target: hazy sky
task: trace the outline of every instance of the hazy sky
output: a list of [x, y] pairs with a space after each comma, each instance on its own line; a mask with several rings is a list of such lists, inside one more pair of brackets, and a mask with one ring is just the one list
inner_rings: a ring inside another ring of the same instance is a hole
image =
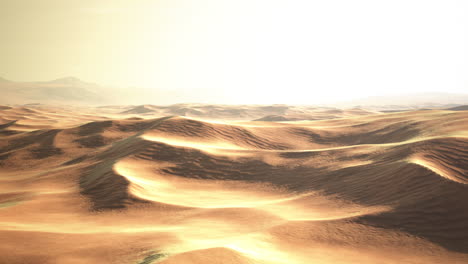
[[118, 0], [0, 0], [0, 77], [19, 81], [48, 80], [68, 76], [75, 76], [87, 81], [120, 86], [134, 86], [173, 91], [184, 96], [181, 100], [205, 102], [234, 103], [284, 103], [295, 104], [328, 102], [381, 94], [434, 91], [459, 93], [468, 91], [468, 43], [467, 39], [468, 21], [468, 0], [323, 0], [319, 1], [307, 0]]

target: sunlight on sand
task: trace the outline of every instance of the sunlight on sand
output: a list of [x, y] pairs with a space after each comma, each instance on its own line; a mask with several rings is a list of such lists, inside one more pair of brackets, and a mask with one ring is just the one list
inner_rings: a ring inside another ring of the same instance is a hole
[[244, 148], [242, 148], [236, 145], [223, 142], [206, 142], [200, 141], [196, 142], [187, 140], [167, 137], [162, 137], [147, 135], [142, 135], [141, 137], [146, 140], [154, 142], [158, 142], [167, 144], [180, 147], [185, 147], [199, 149], [209, 149], [232, 150], [247, 150]]
[[123, 160], [114, 165], [115, 172], [125, 177], [131, 182], [130, 191], [133, 195], [142, 199], [168, 204], [199, 208], [255, 208], [277, 216], [283, 219], [296, 221], [303, 220], [328, 220], [352, 217], [370, 213], [384, 212], [388, 207], [373, 207], [361, 208], [348, 204], [345, 209], [331, 209], [336, 201], [329, 201], [313, 192], [305, 193], [290, 193], [271, 186], [235, 181], [222, 181], [193, 179], [159, 174], [153, 163], [146, 163], [141, 161]]
[[417, 157], [416, 156], [409, 159], [408, 162], [411, 163], [419, 165], [449, 180], [464, 184], [468, 184], [468, 182], [458, 178], [447, 171], [440, 168], [439, 169], [440, 165], [436, 164], [435, 163], [423, 158]]
[[287, 193], [275, 192], [270, 188], [256, 184], [257, 185], [249, 185], [245, 183], [224, 181], [209, 181], [170, 176], [163, 176], [152, 171], [152, 164], [145, 164], [141, 162], [121, 161], [114, 165], [114, 170], [119, 174], [125, 177], [132, 183], [131, 188], [131, 192], [136, 196], [148, 200], [177, 205], [202, 208], [234, 208], [253, 207], [284, 202], [300, 198], [311, 194], [290, 195]]
[[[173, 117], [158, 119], [148, 116], [104, 121], [92, 120], [93, 115], [80, 114], [74, 117], [47, 115], [42, 123], [42, 113], [29, 120], [19, 122], [18, 128], [7, 123], [1, 163], [0, 180], [0, 226], [2, 238], [11, 243], [0, 243], [0, 263], [24, 263], [119, 263], [204, 264], [208, 263], [245, 264], [293, 264], [406, 263], [466, 263], [467, 255], [450, 248], [463, 232], [466, 209], [461, 201], [466, 200], [466, 185], [458, 184], [466, 173], [464, 163], [468, 158], [466, 154], [466, 114], [434, 115], [429, 117], [425, 113], [377, 115], [348, 119], [280, 123], [268, 122], [221, 122], [195, 118]], [[34, 128], [38, 132], [22, 133], [23, 126]], [[443, 122], [455, 122], [456, 126], [436, 126]], [[410, 224], [400, 229], [398, 222]], [[433, 225], [433, 220], [447, 225]]]

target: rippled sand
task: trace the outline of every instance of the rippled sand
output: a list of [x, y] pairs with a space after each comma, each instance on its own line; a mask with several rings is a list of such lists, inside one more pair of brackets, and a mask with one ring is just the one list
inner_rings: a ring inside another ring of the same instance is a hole
[[312, 121], [282, 122], [213, 121], [175, 116], [163, 117], [123, 113], [119, 110], [6, 107], [0, 111], [0, 263], [265, 263], [468, 263], [468, 112], [439, 110], [348, 116], [341, 118]]

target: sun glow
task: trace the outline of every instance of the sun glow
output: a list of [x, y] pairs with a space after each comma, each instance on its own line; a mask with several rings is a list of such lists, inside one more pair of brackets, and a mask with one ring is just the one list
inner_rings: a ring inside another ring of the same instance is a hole
[[[40, 2], [30, 1], [7, 1], [6, 7], [1, 9], [3, 40], [0, 52], [3, 62], [0, 67], [0, 72], [12, 80], [45, 80], [73, 74], [85, 80], [122, 87], [130, 86], [144, 87], [147, 103], [163, 104], [181, 102], [236, 103], [268, 103], [307, 104], [334, 102], [361, 97], [394, 93], [412, 93], [432, 91], [461, 93], [466, 91], [465, 74], [468, 70], [466, 48], [467, 2], [458, 0], [436, 1], [411, 0], [407, 1], [399, 0], [388, 2], [366, 0], [350, 1], [343, 0], [323, 1], [246, 0], [232, 1], [223, 0], [101, 1], [85, 0], [72, 2], [45, 0]], [[34, 43], [36, 49], [25, 49], [23, 43]], [[16, 12], [22, 14], [21, 18], [9, 15]], [[133, 94], [129, 88], [125, 94], [129, 97]], [[54, 63], [43, 65], [52, 58]]]

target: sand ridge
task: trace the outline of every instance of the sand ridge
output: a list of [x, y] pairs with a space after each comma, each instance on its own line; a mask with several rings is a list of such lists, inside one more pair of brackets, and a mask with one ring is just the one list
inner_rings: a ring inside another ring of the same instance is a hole
[[468, 205], [462, 201], [468, 200], [468, 112], [439, 110], [390, 113], [363, 113], [356, 109], [357, 115], [324, 120], [285, 122], [210, 120], [197, 117], [161, 116], [145, 113], [121, 113], [122, 108], [100, 110], [95, 108], [78, 109], [38, 107], [14, 107], [0, 110], [0, 236], [11, 242], [0, 245], [0, 263], [265, 263], [466, 263], [468, 259]]

